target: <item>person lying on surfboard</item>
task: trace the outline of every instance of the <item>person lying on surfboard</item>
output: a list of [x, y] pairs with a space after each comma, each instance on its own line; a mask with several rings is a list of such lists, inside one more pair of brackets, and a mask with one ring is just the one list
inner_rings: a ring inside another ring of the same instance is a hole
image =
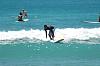
[[46, 34], [46, 39], [47, 37], [47, 30], [49, 30], [49, 35], [48, 33], [50, 40], [54, 40], [54, 26], [50, 26], [44, 25], [44, 29]]

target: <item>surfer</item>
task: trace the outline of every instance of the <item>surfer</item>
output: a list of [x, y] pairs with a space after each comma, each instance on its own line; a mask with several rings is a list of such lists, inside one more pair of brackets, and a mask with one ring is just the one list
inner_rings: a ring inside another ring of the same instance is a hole
[[44, 25], [44, 29], [46, 34], [46, 39], [47, 37], [47, 30], [49, 30], [49, 35], [48, 33], [50, 40], [53, 40], [54, 38], [54, 26], [50, 26]]
[[23, 8], [21, 12], [23, 17], [26, 18], [27, 16], [27, 10], [26, 12]]
[[100, 21], [100, 15], [99, 17], [99, 23]]
[[23, 9], [22, 9], [19, 14], [22, 15], [23, 18], [27, 18], [27, 11], [26, 11]]

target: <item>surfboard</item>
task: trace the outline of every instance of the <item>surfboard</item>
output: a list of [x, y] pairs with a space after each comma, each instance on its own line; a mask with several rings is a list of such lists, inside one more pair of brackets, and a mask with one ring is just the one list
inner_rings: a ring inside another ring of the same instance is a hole
[[24, 22], [29, 21], [29, 19], [25, 19], [22, 21], [26, 21]]
[[100, 22], [90, 21], [83, 21], [86, 23], [100, 23]]
[[28, 19], [23, 19], [23, 21], [15, 21], [18, 22], [26, 22], [30, 20]]
[[60, 39], [56, 41], [53, 42], [55, 43], [59, 43], [65, 39]]

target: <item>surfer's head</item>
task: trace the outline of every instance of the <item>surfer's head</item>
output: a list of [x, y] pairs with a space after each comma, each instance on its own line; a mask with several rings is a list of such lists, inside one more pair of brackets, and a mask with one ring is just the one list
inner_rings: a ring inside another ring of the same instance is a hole
[[44, 25], [44, 30], [49, 30], [49, 27], [46, 25]]
[[47, 27], [47, 25], [44, 25], [44, 27]]

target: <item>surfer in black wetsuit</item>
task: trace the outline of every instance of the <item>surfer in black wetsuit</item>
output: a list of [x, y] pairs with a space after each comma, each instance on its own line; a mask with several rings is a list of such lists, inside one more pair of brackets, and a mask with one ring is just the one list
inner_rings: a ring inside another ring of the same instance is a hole
[[99, 17], [99, 23], [100, 21], [100, 15]]
[[54, 28], [55, 27], [51, 26], [44, 25], [44, 29], [46, 34], [46, 39], [47, 37], [47, 30], [49, 30], [49, 35], [48, 33], [50, 40], [53, 40], [54, 38]]

